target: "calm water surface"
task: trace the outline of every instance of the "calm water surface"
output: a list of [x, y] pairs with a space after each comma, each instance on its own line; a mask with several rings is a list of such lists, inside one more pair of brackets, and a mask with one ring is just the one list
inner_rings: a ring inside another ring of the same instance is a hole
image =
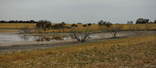
[[23, 41], [34, 41], [36, 38], [33, 36], [26, 36], [19, 34], [15, 34], [9, 33], [11, 34], [7, 33], [0, 33], [0, 43], [12, 42]]

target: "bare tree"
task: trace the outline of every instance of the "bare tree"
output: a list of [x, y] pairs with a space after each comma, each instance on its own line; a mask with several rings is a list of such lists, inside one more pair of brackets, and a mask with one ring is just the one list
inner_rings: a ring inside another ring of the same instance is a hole
[[121, 30], [122, 27], [119, 25], [115, 25], [113, 26], [112, 26], [110, 31], [112, 32], [113, 36], [113, 38], [117, 38], [118, 34]]
[[72, 27], [71, 34], [70, 33], [71, 38], [75, 39], [79, 42], [84, 42], [88, 40], [90, 35], [91, 35], [91, 32], [88, 28], [90, 27], [86, 25], [85, 28], [87, 29], [82, 30], [78, 31], [80, 30], [76, 30], [76, 27]]

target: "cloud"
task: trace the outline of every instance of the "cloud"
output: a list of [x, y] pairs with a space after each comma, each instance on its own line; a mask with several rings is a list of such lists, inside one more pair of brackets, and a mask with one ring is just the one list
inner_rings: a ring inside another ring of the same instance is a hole
[[[0, 19], [22, 19], [47, 19], [53, 21], [61, 21], [59, 20], [70, 22], [84, 22], [88, 21], [90, 22], [94, 22], [100, 19], [111, 20], [114, 22], [119, 22], [124, 23], [128, 20], [132, 20], [135, 18], [140, 17], [144, 17], [154, 19], [156, 19], [156, 3], [155, 5], [156, 0], [0, 0], [0, 10], [1, 8], [0, 15]], [[62, 19], [59, 19], [60, 18]], [[77, 18], [79, 19], [76, 19]]]

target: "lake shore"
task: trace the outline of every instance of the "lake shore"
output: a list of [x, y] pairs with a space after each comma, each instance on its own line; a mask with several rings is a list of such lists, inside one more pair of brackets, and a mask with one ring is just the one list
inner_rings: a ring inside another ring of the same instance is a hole
[[[33, 41], [24, 41], [12, 42], [0, 43], [0, 52], [11, 51], [25, 50], [40, 49], [48, 48], [53, 47], [60, 46], [69, 45], [82, 44], [73, 39], [69, 39], [71, 40], [61, 40], [45, 41], [41, 42]], [[145, 31], [141, 31], [139, 32], [121, 32], [117, 35], [121, 38], [125, 38], [127, 37], [138, 36], [152, 34], [156, 34], [156, 31], [147, 31], [149, 32]], [[111, 33], [97, 33], [99, 34], [94, 34], [91, 36], [95, 37], [91, 39], [86, 42], [86, 43], [89, 42], [94, 42], [102, 40], [108, 40], [112, 39]], [[97, 35], [98, 37], [95, 36]]]

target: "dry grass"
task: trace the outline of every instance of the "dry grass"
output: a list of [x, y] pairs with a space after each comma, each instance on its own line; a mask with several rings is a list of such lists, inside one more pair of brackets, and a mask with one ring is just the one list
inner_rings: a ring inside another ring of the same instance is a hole
[[14, 29], [27, 28], [33, 28], [37, 25], [36, 24], [26, 23], [0, 23], [0, 29], [3, 29], [1, 28], [6, 29]]
[[156, 41], [156, 35], [152, 35], [150, 36], [132, 37], [130, 38], [115, 40], [100, 41], [95, 43], [86, 43], [81, 45], [73, 46], [65, 46], [52, 48], [40, 50], [26, 51], [22, 51], [11, 53], [0, 54], [0, 68], [124, 68], [128, 67], [133, 68], [141, 68], [145, 67], [149, 68], [156, 67], [156, 44], [155, 39]]
[[[123, 30], [156, 30], [156, 24], [114, 24], [112, 27], [108, 28], [104, 27], [106, 26], [99, 26], [98, 24], [95, 24], [91, 25], [88, 29], [87, 27], [88, 30], [97, 31], [108, 29], [111, 29], [115, 27], [120, 27], [122, 31]], [[18, 31], [18, 29], [25, 28], [35, 28], [35, 26], [36, 24], [22, 23], [16, 24], [18, 23], [0, 23], [0, 29], [17, 29], [15, 30], [0, 30], [0, 32], [5, 32], [3, 31], [8, 32], [6, 31], [11, 32]], [[71, 30], [69, 29], [57, 29], [53, 30], [48, 30], [45, 32], [68, 32]], [[87, 28], [83, 27], [83, 25], [82, 24], [78, 24], [79, 26], [75, 29], [80, 30], [84, 30]], [[66, 24], [66, 26], [71, 26], [71, 24]]]

